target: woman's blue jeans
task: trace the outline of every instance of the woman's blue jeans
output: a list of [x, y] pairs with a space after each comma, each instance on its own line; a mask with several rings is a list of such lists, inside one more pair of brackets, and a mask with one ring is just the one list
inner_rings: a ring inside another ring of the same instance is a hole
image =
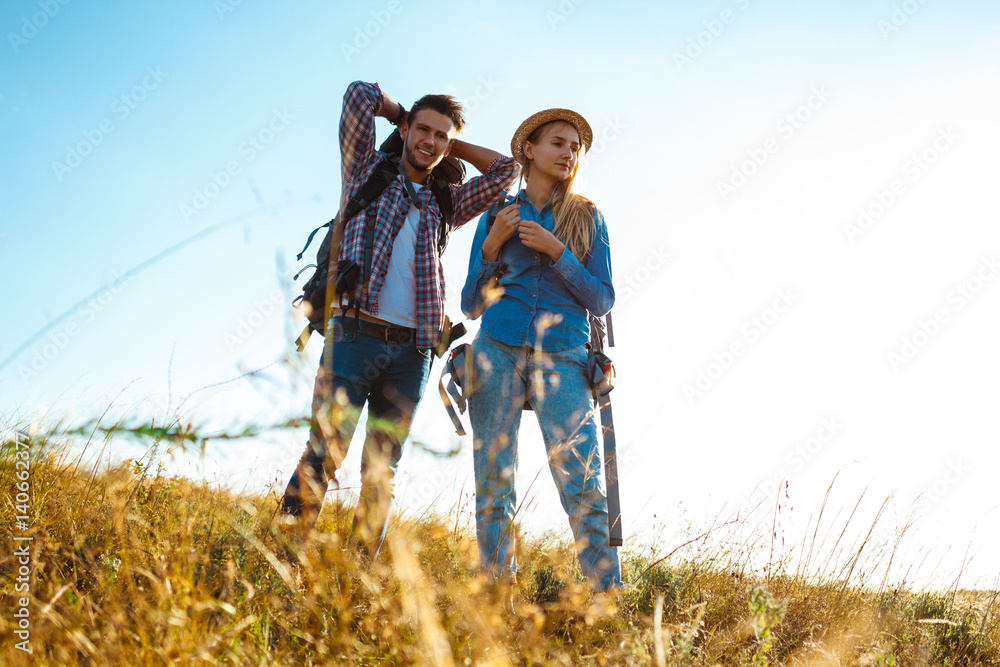
[[610, 546], [606, 496], [602, 485], [601, 460], [593, 400], [586, 367], [587, 350], [584, 346], [556, 352], [537, 352], [531, 348], [506, 345], [481, 330], [472, 344], [475, 371], [469, 406], [474, 435], [477, 535], [482, 565], [491, 578], [500, 578], [517, 573], [513, 524], [516, 507], [515, 475], [517, 466], [518, 429], [526, 395], [540, 425], [552, 476], [573, 534], [582, 571], [598, 591], [622, 586], [618, 549]]

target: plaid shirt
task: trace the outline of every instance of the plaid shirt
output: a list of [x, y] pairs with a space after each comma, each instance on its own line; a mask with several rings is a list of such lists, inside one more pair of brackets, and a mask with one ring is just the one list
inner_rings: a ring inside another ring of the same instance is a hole
[[[439, 343], [444, 321], [445, 279], [437, 248], [438, 238], [441, 231], [441, 212], [430, 187], [424, 187], [419, 194], [421, 203], [415, 258], [417, 335], [416, 344], [419, 349], [431, 348]], [[381, 157], [376, 148], [375, 116], [381, 109], [383, 96], [378, 84], [357, 81], [347, 86], [339, 130], [342, 159], [342, 209], [373, 172]], [[405, 221], [410, 202], [401, 178], [385, 188], [376, 205], [376, 219], [371, 271], [367, 296], [359, 300], [361, 307], [374, 315], [378, 314], [379, 293], [385, 278], [394, 239]], [[491, 163], [486, 173], [461, 185], [450, 185], [454, 209], [452, 229], [458, 228], [487, 209], [513, 181], [517, 174], [517, 165], [511, 157], [499, 157]], [[360, 213], [345, 223], [339, 259], [351, 259], [363, 267], [365, 215]]]

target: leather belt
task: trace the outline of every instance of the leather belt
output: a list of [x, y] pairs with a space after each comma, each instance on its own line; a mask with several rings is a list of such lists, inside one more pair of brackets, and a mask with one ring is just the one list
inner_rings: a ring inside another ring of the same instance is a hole
[[412, 328], [377, 323], [358, 318], [336, 314], [333, 319], [346, 331], [355, 332], [387, 342], [405, 344], [415, 341], [416, 335], [416, 330]]

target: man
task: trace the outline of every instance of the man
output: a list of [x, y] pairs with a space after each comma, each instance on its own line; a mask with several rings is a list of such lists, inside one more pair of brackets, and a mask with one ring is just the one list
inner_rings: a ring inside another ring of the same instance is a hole
[[[354, 82], [346, 90], [339, 131], [342, 156], [342, 208], [367, 180], [383, 156], [375, 150], [375, 116], [381, 116], [396, 124], [403, 141], [402, 165], [406, 173], [388, 185], [375, 203], [375, 231], [366, 290], [360, 277], [355, 295], [360, 308], [344, 314], [338, 303], [327, 325], [326, 345], [315, 382], [309, 440], [305, 452], [287, 486], [281, 506], [281, 514], [297, 518], [306, 533], [314, 526], [330, 479], [342, 463], [362, 407], [368, 402], [369, 416], [361, 464], [361, 489], [351, 534], [373, 559], [377, 555], [385, 534], [393, 490], [393, 479], [414, 411], [423, 394], [431, 365], [432, 349], [440, 342], [444, 320], [445, 281], [438, 251], [441, 210], [430, 186], [433, 170], [447, 154], [470, 163], [483, 174], [462, 185], [450, 185], [454, 229], [483, 212], [515, 179], [518, 169], [513, 159], [456, 138], [464, 126], [461, 104], [448, 95], [429, 95], [420, 99], [408, 112], [375, 84]], [[366, 211], [345, 221], [339, 259], [364, 264]]]

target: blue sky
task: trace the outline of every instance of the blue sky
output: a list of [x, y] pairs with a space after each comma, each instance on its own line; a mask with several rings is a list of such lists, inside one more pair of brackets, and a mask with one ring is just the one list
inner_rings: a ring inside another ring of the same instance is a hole
[[[916, 517], [910, 553], [940, 553], [945, 571], [957, 571], [968, 543], [975, 546], [969, 584], [1000, 573], [1000, 545], [982, 529], [997, 519], [990, 469], [998, 464], [996, 425], [1000, 288], [989, 267], [1000, 249], [995, 186], [1000, 140], [999, 6], [989, 2], [768, 2], [749, 0], [691, 3], [503, 2], [240, 3], [0, 2], [0, 120], [3, 215], [0, 221], [0, 264], [5, 318], [0, 335], [0, 411], [7, 420], [111, 415], [161, 419], [171, 413], [215, 429], [249, 420], [267, 423], [306, 413], [319, 347], [315, 340], [302, 358], [287, 350], [299, 324], [290, 313], [295, 257], [310, 229], [332, 217], [340, 190], [336, 128], [344, 87], [355, 79], [374, 81], [405, 104], [428, 92], [449, 92], [468, 101], [466, 140], [506, 152], [519, 121], [543, 107], [570, 107], [586, 115], [599, 138], [581, 171], [580, 190], [602, 207], [610, 226], [616, 282], [616, 413], [623, 456], [623, 507], [634, 542], [672, 540], [787, 480], [792, 506], [788, 533], [803, 534], [836, 474], [834, 501], [851, 507], [866, 488], [870, 515], [891, 495], [890, 517]], [[433, 502], [446, 509], [472, 488], [468, 441], [457, 441], [431, 384], [417, 417], [413, 437], [431, 449], [463, 451], [446, 462], [411, 447], [400, 480], [400, 510], [418, 512]], [[170, 465], [240, 488], [282, 483], [302, 448], [302, 433], [278, 433], [260, 441], [211, 446], [206, 457], [175, 457]], [[526, 520], [540, 529], [563, 526], [535, 425], [527, 415], [519, 487], [531, 497]], [[456, 231], [444, 261], [452, 295], [461, 289], [472, 232]], [[356, 482], [356, 446], [342, 482]], [[135, 448], [120, 442], [114, 455], [133, 456]], [[457, 297], [447, 307], [460, 318]]]

